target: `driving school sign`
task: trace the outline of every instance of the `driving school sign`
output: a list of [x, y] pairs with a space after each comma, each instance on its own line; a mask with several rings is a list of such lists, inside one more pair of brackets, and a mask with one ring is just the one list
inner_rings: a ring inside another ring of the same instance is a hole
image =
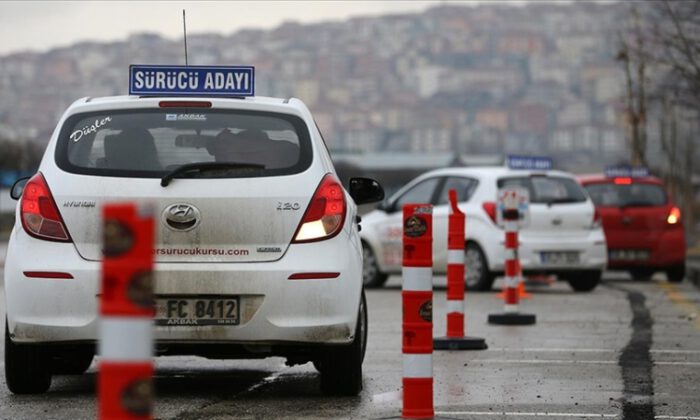
[[203, 96], [254, 96], [254, 67], [250, 66], [174, 66], [152, 65], [131, 65], [129, 75], [129, 95], [187, 96], [196, 95]]

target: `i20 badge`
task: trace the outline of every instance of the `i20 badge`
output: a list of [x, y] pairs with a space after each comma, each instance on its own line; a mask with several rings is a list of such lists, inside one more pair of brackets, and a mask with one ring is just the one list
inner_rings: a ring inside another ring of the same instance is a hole
[[163, 222], [171, 229], [177, 231], [188, 231], [194, 229], [199, 223], [201, 219], [200, 211], [195, 207], [189, 204], [181, 203], [169, 205], [163, 212], [162, 217]]

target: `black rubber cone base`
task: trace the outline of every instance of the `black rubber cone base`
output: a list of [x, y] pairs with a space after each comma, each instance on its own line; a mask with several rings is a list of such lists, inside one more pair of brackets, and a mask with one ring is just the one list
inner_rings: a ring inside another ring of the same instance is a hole
[[488, 317], [488, 323], [492, 324], [505, 325], [531, 325], [536, 323], [536, 316], [533, 314], [526, 314], [517, 312], [515, 313], [510, 313], [490, 314]]
[[439, 337], [433, 339], [433, 346], [434, 350], [484, 350], [488, 348], [487, 344], [483, 338], [473, 337]]

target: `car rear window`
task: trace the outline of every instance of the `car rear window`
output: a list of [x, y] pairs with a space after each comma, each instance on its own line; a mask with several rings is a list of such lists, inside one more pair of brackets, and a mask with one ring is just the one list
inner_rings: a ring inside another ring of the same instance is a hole
[[622, 184], [606, 183], [595, 183], [586, 185], [585, 187], [596, 206], [607, 207], [623, 207], [627, 206], [636, 207], [645, 207], [664, 206], [667, 202], [667, 196], [662, 186], [655, 184], [640, 183]]
[[510, 187], [521, 187], [529, 190], [530, 203], [545, 203], [550, 204], [573, 203], [586, 202], [586, 196], [583, 190], [574, 179], [564, 177], [550, 176], [536, 176], [500, 178], [497, 183], [499, 188]]
[[69, 172], [94, 175], [157, 178], [182, 165], [205, 162], [241, 163], [240, 167], [215, 168], [199, 172], [188, 173], [187, 176], [210, 177], [242, 177], [284, 175], [301, 172], [310, 165], [312, 155], [308, 130], [302, 119], [286, 114], [235, 110], [170, 108], [166, 109], [143, 109], [112, 111], [75, 115], [68, 119], [62, 128], [56, 151], [56, 163], [63, 169]]

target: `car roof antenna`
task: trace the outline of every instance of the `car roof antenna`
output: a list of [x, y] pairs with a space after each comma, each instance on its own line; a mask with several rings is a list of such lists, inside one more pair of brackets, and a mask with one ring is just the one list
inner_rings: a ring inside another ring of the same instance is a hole
[[185, 9], [182, 10], [183, 20], [184, 47], [185, 61], [185, 65], [188, 66], [188, 61], [187, 42], [186, 21], [186, 13]]

